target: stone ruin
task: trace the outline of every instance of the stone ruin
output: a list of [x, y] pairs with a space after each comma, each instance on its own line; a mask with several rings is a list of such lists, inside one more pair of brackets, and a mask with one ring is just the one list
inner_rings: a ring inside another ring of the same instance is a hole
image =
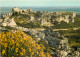
[[15, 12], [22, 14], [31, 13], [33, 11], [30, 9], [22, 9], [22, 10], [16, 7], [14, 8], [12, 8], [12, 12], [14, 13]]
[[70, 22], [74, 22], [74, 18], [76, 17], [76, 13], [74, 12], [55, 12], [53, 13], [54, 15], [53, 14], [52, 18], [53, 23], [55, 21], [59, 22], [63, 21], [69, 23]]
[[[16, 7], [17, 8], [13, 8], [12, 11], [13, 12], [17, 12], [23, 14], [34, 14], [32, 15], [36, 14], [40, 14], [38, 15], [40, 16], [37, 21], [39, 21], [40, 21], [42, 26], [48, 26], [47, 24], [51, 24], [49, 26], [52, 26], [51, 22], [52, 23], [54, 23], [54, 21], [60, 22], [63, 21], [69, 23], [70, 22], [74, 22], [74, 18], [76, 17], [76, 13], [74, 12], [51, 12], [37, 11], [35, 12], [30, 9], [22, 9], [22, 10]], [[32, 17], [34, 17], [33, 15]], [[31, 18], [31, 20], [32, 20], [32, 19]], [[35, 20], [35, 19], [34, 18], [34, 20]], [[39, 19], [40, 19], [41, 20], [39, 20]]]
[[[49, 12], [41, 11], [37, 11], [35, 12], [30, 9], [22, 9], [22, 10], [16, 7], [14, 8], [12, 8], [12, 12], [5, 15], [3, 15], [3, 19], [6, 20], [10, 19], [11, 16], [16, 14], [17, 13], [21, 14], [26, 16], [27, 14], [30, 15], [28, 18], [30, 20], [26, 21], [26, 23], [29, 22], [27, 23], [32, 22], [40, 22], [41, 26], [48, 26], [46, 27], [54, 26], [54, 22], [56, 21], [59, 22], [63, 21], [68, 23], [71, 22], [75, 22], [74, 19], [76, 17], [76, 13], [74, 12]], [[36, 19], [34, 15], [36, 14], [39, 15], [39, 16], [40, 17], [36, 16], [37, 17]], [[17, 16], [17, 18], [19, 17], [21, 16]], [[21, 18], [23, 18], [22, 16]], [[23, 22], [23, 21], [22, 20], [22, 22]]]

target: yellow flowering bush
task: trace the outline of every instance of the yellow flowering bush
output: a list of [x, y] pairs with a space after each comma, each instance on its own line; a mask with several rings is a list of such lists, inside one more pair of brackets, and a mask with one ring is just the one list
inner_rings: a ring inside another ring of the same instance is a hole
[[1, 57], [51, 57], [51, 56], [48, 52], [44, 52], [45, 49], [44, 45], [40, 45], [34, 41], [31, 37], [32, 36], [29, 36], [25, 34], [21, 31], [17, 31], [13, 33], [13, 31], [9, 31], [11, 32], [5, 32], [7, 33], [2, 32], [0, 33], [1, 47]]

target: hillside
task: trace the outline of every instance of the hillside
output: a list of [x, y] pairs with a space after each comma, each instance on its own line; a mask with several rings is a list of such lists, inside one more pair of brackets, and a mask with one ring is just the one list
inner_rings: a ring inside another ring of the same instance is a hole
[[1, 29], [0, 33], [1, 47], [0, 46], [1, 50], [1, 56], [4, 57], [79, 57], [80, 55], [80, 28], [79, 30], [80, 24], [79, 26], [80, 22], [80, 17], [74, 12], [52, 12], [36, 11], [37, 12], [30, 10], [32, 9], [26, 9], [12, 8], [12, 12], [9, 13], [5, 15], [2, 15], [2, 19], [0, 19], [0, 31]]

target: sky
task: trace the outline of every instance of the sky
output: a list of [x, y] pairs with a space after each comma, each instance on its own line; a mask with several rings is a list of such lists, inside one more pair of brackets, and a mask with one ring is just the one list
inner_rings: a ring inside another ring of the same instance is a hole
[[0, 0], [0, 6], [3, 7], [79, 7], [80, 5], [80, 0]]

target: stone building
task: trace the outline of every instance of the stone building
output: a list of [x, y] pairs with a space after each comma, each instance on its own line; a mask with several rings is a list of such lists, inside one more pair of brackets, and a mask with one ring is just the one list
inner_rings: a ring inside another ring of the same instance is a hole
[[16, 7], [14, 8], [12, 8], [12, 12], [21, 12], [21, 9], [20, 9]]

